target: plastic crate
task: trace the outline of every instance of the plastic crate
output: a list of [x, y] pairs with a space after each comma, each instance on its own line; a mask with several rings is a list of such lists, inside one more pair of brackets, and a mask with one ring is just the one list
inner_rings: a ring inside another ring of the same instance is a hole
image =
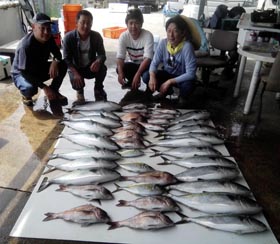
[[128, 29], [124, 27], [120, 27], [116, 26], [115, 27], [111, 27], [105, 28], [101, 31], [103, 31], [103, 36], [109, 38], [114, 39], [118, 39], [121, 33], [127, 30]]

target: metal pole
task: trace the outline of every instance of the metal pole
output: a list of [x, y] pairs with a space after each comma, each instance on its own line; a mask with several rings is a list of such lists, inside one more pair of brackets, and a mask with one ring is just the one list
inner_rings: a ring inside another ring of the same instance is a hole
[[200, 0], [200, 2], [198, 14], [197, 19], [200, 20], [203, 16], [204, 12], [204, 8], [207, 0]]

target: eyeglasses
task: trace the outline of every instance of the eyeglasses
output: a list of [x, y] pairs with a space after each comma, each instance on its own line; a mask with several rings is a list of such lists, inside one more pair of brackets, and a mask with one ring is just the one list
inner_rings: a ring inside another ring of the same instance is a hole
[[175, 56], [169, 54], [169, 58], [168, 58], [167, 62], [169, 66], [174, 67], [175, 65]]

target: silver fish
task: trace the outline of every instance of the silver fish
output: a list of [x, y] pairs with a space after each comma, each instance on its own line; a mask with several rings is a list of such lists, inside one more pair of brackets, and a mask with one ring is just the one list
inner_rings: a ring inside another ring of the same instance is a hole
[[193, 182], [183, 182], [183, 183], [166, 186], [167, 191], [168, 190], [176, 190], [187, 193], [196, 193], [211, 192], [222, 193], [238, 195], [250, 195], [251, 191], [246, 187], [237, 183], [233, 182], [208, 181], [195, 181]]
[[189, 137], [185, 137], [187, 138], [175, 139], [166, 139], [160, 140], [150, 145], [151, 146], [157, 146], [173, 148], [180, 147], [183, 145], [186, 146], [208, 146], [212, 145], [208, 142], [206, 142], [197, 138]]
[[206, 119], [210, 118], [210, 113], [204, 110], [196, 110], [198, 111], [193, 111], [187, 112], [176, 118], [169, 124], [173, 125], [187, 120], [196, 119]]
[[156, 132], [161, 132], [165, 131], [164, 127], [163, 127], [159, 125], [150, 124], [145, 122], [142, 122], [138, 121], [139, 124], [142, 125], [145, 129]]
[[80, 206], [62, 212], [56, 213], [48, 213], [44, 214], [47, 216], [43, 221], [47, 221], [56, 219], [60, 219], [81, 224], [83, 226], [88, 226], [95, 223], [108, 223], [110, 220], [110, 218], [105, 211], [100, 208], [94, 206], [90, 204]]
[[57, 169], [60, 170], [66, 171], [83, 170], [89, 170], [103, 168], [113, 169], [117, 167], [119, 165], [113, 161], [106, 160], [102, 159], [97, 159], [90, 157], [88, 158], [79, 158], [75, 160], [68, 161], [60, 164], [54, 165], [50, 164], [50, 163], [45, 166], [49, 169], [43, 173], [45, 174]]
[[73, 185], [84, 185], [96, 183], [102, 183], [112, 181], [118, 179], [121, 175], [117, 172], [109, 169], [101, 168], [103, 169], [91, 170], [77, 170], [63, 174], [54, 178], [50, 179], [47, 177], [44, 178], [38, 190], [38, 192], [39, 192], [45, 189], [50, 185], [52, 184]]
[[164, 194], [164, 188], [158, 185], [146, 183], [141, 183], [133, 184], [126, 186], [119, 186], [119, 185], [115, 183], [116, 188], [117, 186], [116, 190], [113, 191], [113, 193], [116, 192], [123, 190], [136, 195], [143, 196], [150, 196], [161, 195], [163, 192]]
[[267, 226], [265, 224], [258, 220], [252, 217], [246, 216], [201, 216], [197, 217], [187, 217], [185, 218], [187, 221], [195, 223], [209, 228], [228, 232], [232, 232], [238, 234], [242, 234], [253, 233], [262, 232], [267, 230]]
[[186, 158], [196, 156], [222, 156], [222, 154], [217, 150], [212, 147], [206, 147], [189, 146], [187, 147], [182, 147], [174, 148], [167, 150], [163, 151], [159, 151], [152, 149], [155, 153], [154, 155], [151, 155], [151, 157], [164, 155], [167, 156], [171, 156], [177, 158]]
[[106, 149], [102, 149], [92, 148], [90, 149], [73, 151], [64, 153], [53, 154], [49, 156], [49, 159], [61, 158], [69, 160], [74, 160], [80, 158], [87, 158], [91, 157], [99, 159], [116, 160], [120, 159], [121, 157], [121, 155], [116, 152], [111, 151]]
[[219, 145], [224, 143], [224, 140], [222, 138], [215, 134], [207, 133], [194, 132], [190, 132], [189, 135], [189, 136], [200, 139], [201, 140], [211, 143], [213, 145]]
[[226, 180], [230, 180], [235, 178], [241, 173], [235, 168], [231, 168], [219, 166], [201, 166], [203, 167], [190, 168], [180, 173], [175, 175], [177, 179], [184, 182], [188, 182], [200, 180], [219, 180], [223, 181]]
[[262, 209], [257, 203], [257, 202], [249, 198], [243, 196], [239, 196], [227, 194], [215, 193], [199, 193], [197, 194], [189, 194], [177, 196], [173, 195], [168, 195], [174, 200], [186, 206], [206, 213], [213, 214], [254, 214], [259, 213]]
[[194, 125], [192, 126], [184, 126], [178, 129], [169, 131], [162, 132], [160, 135], [167, 136], [173, 136], [184, 135], [188, 133], [195, 132], [204, 133], [213, 134], [217, 134], [217, 130], [215, 127], [207, 125]]
[[149, 118], [148, 120], [147, 118], [147, 123], [157, 125], [165, 126], [169, 124], [170, 122], [170, 120], [162, 118]]
[[131, 206], [141, 210], [152, 211], [168, 212], [173, 211], [180, 211], [180, 208], [175, 201], [170, 198], [166, 196], [148, 196], [144, 197], [138, 198], [137, 199], [130, 201], [123, 200], [119, 200], [119, 203], [115, 206]]
[[99, 123], [91, 121], [62, 121], [61, 123], [74, 130], [85, 133], [91, 133], [96, 134], [102, 136], [111, 136], [113, 133], [110, 129], [104, 126]]
[[164, 161], [163, 163], [159, 163], [159, 165], [172, 164], [187, 168], [192, 168], [206, 166], [221, 166], [225, 167], [236, 168], [237, 166], [237, 164], [233, 161], [227, 158], [220, 156], [195, 156], [193, 157], [184, 158], [180, 159], [170, 160], [164, 157], [161, 157], [165, 160]]
[[59, 189], [58, 189], [55, 191], [68, 192], [76, 196], [86, 199], [90, 201], [97, 200], [108, 200], [113, 199], [113, 196], [111, 192], [106, 188], [104, 186], [96, 185], [91, 184], [91, 185], [74, 186], [72, 185], [59, 185]]
[[145, 212], [138, 214], [135, 216], [121, 221], [109, 222], [110, 227], [107, 229], [110, 230], [122, 227], [127, 227], [135, 229], [144, 229], [142, 230], [158, 229], [170, 227], [175, 226], [175, 224], [168, 216], [163, 214], [159, 212], [152, 212], [148, 211], [150, 212]]
[[183, 127], [198, 125], [208, 125], [210, 124], [210, 120], [209, 119], [201, 120], [192, 119], [190, 120], [182, 121], [182, 122], [172, 125], [170, 125], [167, 129], [167, 131], [177, 130]]
[[120, 147], [112, 140], [106, 137], [102, 137], [94, 135], [95, 134], [81, 133], [77, 133], [73, 134], [62, 134], [57, 137], [60, 138], [64, 138], [76, 144], [81, 145], [87, 147], [96, 147], [102, 149], [106, 149], [114, 151], [120, 149]]
[[130, 103], [132, 104], [128, 104], [122, 107], [123, 112], [124, 110], [139, 109], [146, 109], [147, 107], [145, 104], [141, 103]]
[[118, 153], [122, 156], [120, 157], [126, 158], [130, 158], [143, 156], [144, 154], [144, 152], [138, 149], [121, 149], [123, 150], [119, 150]]
[[167, 109], [161, 108], [155, 107], [157, 108], [148, 108], [151, 110], [152, 114], [171, 114], [177, 116], [182, 114], [179, 110], [171, 109]]
[[76, 121], [90, 121], [101, 124], [102, 125], [108, 128], [112, 129], [121, 127], [123, 125], [120, 123], [121, 122], [114, 119], [109, 118], [102, 115], [98, 115], [84, 116], [79, 116], [71, 115], [69, 119], [66, 120], [71, 122]]
[[113, 119], [117, 121], [120, 121], [120, 117], [116, 114], [113, 112], [108, 112], [100, 110], [101, 111], [93, 110], [84, 110], [86, 111], [81, 110], [77, 110], [76, 112], [75, 110], [75, 114], [79, 114], [83, 116], [98, 116], [102, 115], [109, 118]]
[[128, 171], [136, 173], [142, 173], [147, 172], [154, 171], [154, 168], [150, 166], [147, 164], [140, 162], [130, 162], [132, 163], [127, 163], [121, 164], [120, 162], [119, 167], [120, 167]]
[[174, 114], [162, 113], [153, 113], [149, 115], [149, 118], [152, 119], [162, 119], [171, 120], [175, 118], [175, 115]]
[[77, 110], [82, 111], [93, 110], [110, 112], [115, 111], [121, 111], [122, 107], [118, 104], [114, 102], [110, 101], [97, 101], [93, 102], [88, 102], [84, 104], [80, 105], [77, 104], [73, 106], [70, 110], [75, 111]]
[[121, 180], [129, 181], [133, 181], [139, 183], [147, 183], [161, 185], [167, 185], [172, 184], [177, 182], [177, 180], [175, 176], [168, 172], [160, 171], [158, 171], [154, 170], [156, 171], [147, 172], [132, 176], [123, 176], [122, 175]]

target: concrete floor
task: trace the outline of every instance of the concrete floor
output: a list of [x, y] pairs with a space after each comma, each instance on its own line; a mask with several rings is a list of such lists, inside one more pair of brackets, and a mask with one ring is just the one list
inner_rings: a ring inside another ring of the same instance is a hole
[[[211, 112], [212, 119], [219, 130], [226, 140], [226, 146], [232, 156], [236, 159], [243, 174], [258, 201], [263, 207], [264, 213], [279, 242], [280, 239], [280, 194], [279, 167], [280, 157], [279, 153], [280, 149], [280, 128], [279, 124], [280, 118], [279, 105], [275, 99], [275, 94], [266, 92], [264, 96], [264, 103], [261, 123], [256, 123], [256, 114], [259, 100], [257, 96], [250, 114], [245, 116], [242, 112], [254, 63], [249, 60], [245, 72], [244, 80], [239, 97], [235, 99], [232, 96], [235, 82], [231, 80], [221, 80], [220, 85], [225, 88], [224, 93], [213, 89], [197, 88], [190, 100], [187, 108], [204, 108]], [[65, 243], [61, 241], [37, 240], [10, 238], [9, 234], [16, 220], [29, 197], [33, 187], [41, 173], [46, 162], [46, 158], [52, 151], [57, 136], [61, 133], [63, 126], [59, 124], [59, 119], [53, 117], [49, 108], [44, 101], [44, 95], [41, 91], [37, 97], [37, 101], [33, 110], [22, 106], [20, 95], [10, 79], [0, 81], [0, 200], [0, 243]], [[108, 73], [104, 84], [108, 95], [108, 100], [125, 103], [132, 98], [141, 98], [141, 92], [136, 94], [126, 94], [128, 90], [122, 90], [118, 84], [115, 72], [115, 55], [117, 40], [103, 38], [107, 52], [107, 61]], [[117, 13], [111, 14], [109, 19], [107, 14], [108, 10], [94, 10], [94, 23], [93, 28], [101, 32], [102, 28], [119, 25], [123, 26], [124, 13]], [[144, 28], [152, 30], [154, 34], [164, 37], [163, 19], [160, 13], [144, 15], [145, 21]], [[70, 86], [67, 75], [60, 91], [69, 98], [69, 107], [75, 98], [75, 93]], [[93, 83], [88, 81], [86, 91], [86, 99], [93, 100]], [[173, 107], [174, 101], [167, 100], [165, 106]]]

